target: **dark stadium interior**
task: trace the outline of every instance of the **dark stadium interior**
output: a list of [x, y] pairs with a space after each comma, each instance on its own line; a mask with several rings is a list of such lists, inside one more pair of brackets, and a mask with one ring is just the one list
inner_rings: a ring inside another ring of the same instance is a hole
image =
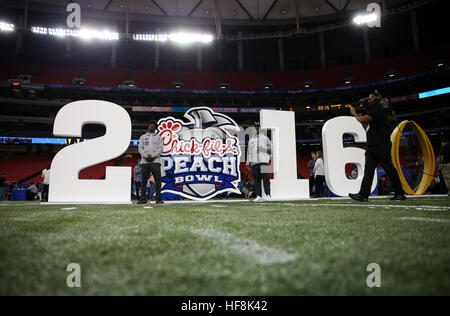
[[151, 314], [236, 314], [292, 315], [307, 310], [300, 296], [450, 296], [450, 71], [449, 0], [0, 0], [0, 296], [151, 296], [144, 308]]
[[[130, 34], [166, 32], [180, 29], [216, 33], [213, 1], [188, 1], [176, 8], [170, 5], [176, 1], [167, 1], [159, 9], [153, 1], [131, 1], [130, 9], [123, 5], [126, 1], [79, 1], [84, 12], [83, 23], [115, 31], [122, 34], [119, 41], [89, 41], [56, 38], [30, 32], [32, 26], [59, 27], [65, 23], [68, 14], [57, 1], [9, 1], [1, 0], [0, 20], [18, 25], [16, 33], [0, 33], [0, 79], [1, 121], [0, 137], [51, 137], [54, 117], [60, 108], [71, 101], [93, 99], [112, 101], [123, 106], [130, 114], [133, 124], [133, 140], [146, 131], [148, 121], [171, 115], [181, 119], [183, 113], [154, 113], [133, 111], [133, 107], [173, 107], [186, 108], [198, 106], [245, 109], [275, 108], [296, 111], [298, 155], [304, 158], [311, 150], [320, 148], [321, 129], [325, 121], [333, 117], [348, 114], [346, 105], [365, 97], [376, 88], [387, 97], [395, 100], [392, 105], [399, 119], [411, 119], [427, 130], [435, 148], [439, 150], [439, 139], [450, 130], [448, 95], [424, 99], [400, 98], [449, 86], [450, 44], [442, 27], [447, 13], [440, 9], [444, 1], [383, 1], [383, 10], [389, 13], [383, 19], [383, 28], [359, 27], [346, 22], [356, 11], [367, 5], [368, 1], [302, 1], [298, 20], [291, 1], [275, 1], [273, 7], [257, 8], [239, 5], [237, 1], [228, 1], [221, 9], [222, 14], [221, 37], [206, 45], [179, 46], [172, 43], [159, 43], [133, 40]], [[51, 156], [60, 147], [52, 145], [16, 145], [0, 144], [0, 158], [19, 156]], [[258, 111], [242, 112], [228, 114], [241, 125], [246, 126], [259, 119]], [[89, 126], [84, 129], [83, 137], [90, 138], [102, 135], [103, 127]], [[18, 89], [10, 84], [20, 75], [31, 75], [31, 81]], [[135, 81], [136, 87], [128, 89], [117, 87], [127, 80]], [[72, 82], [76, 77], [87, 80], [82, 87]], [[177, 82], [183, 83], [180, 89], [172, 87]], [[218, 88], [223, 83], [229, 84], [226, 89]]]

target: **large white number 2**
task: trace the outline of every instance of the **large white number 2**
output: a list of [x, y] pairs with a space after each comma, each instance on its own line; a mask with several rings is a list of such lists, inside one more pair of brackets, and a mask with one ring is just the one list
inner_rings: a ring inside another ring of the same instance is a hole
[[60, 137], [81, 137], [83, 126], [87, 124], [98, 124], [106, 126], [106, 134], [101, 137], [66, 147], [59, 152], [54, 158], [51, 166], [49, 196], [49, 203], [54, 203], [131, 204], [131, 167], [106, 167], [106, 180], [79, 180], [80, 171], [91, 166], [116, 158], [124, 153], [130, 145], [132, 127], [130, 117], [125, 109], [113, 103], [101, 101], [77, 101], [66, 105], [58, 112], [54, 124], [54, 135]]

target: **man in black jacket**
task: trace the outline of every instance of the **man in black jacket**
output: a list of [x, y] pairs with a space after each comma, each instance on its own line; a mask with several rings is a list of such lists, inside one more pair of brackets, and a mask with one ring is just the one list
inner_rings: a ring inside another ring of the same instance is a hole
[[4, 172], [0, 178], [0, 201], [6, 200], [5, 199], [7, 191], [6, 175]]
[[0, 187], [6, 187], [6, 173], [3, 173], [0, 178]]
[[390, 140], [390, 136], [392, 129], [389, 123], [388, 114], [381, 101], [381, 96], [377, 91], [369, 96], [367, 109], [365, 114], [359, 114], [354, 107], [349, 108], [352, 114], [363, 126], [368, 124], [367, 135], [367, 148], [365, 156], [366, 159], [364, 176], [359, 194], [348, 194], [352, 199], [366, 203], [371, 192], [371, 187], [376, 166], [380, 163], [384, 169], [392, 185], [395, 195], [391, 200], [401, 201], [406, 200], [405, 193], [402, 187], [400, 179], [397, 171], [393, 165], [391, 156], [392, 144]]
[[450, 185], [450, 147], [447, 139], [443, 139], [441, 143], [441, 150], [439, 154], [440, 166], [440, 171], [442, 171], [443, 178], [444, 178], [447, 189], [449, 189]]

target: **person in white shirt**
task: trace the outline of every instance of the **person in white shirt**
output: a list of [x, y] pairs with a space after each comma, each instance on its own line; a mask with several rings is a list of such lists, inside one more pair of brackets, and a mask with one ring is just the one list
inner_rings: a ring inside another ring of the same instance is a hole
[[313, 190], [314, 186], [314, 168], [316, 160], [316, 152], [312, 152], [311, 155], [311, 160], [308, 162], [307, 167], [310, 171], [309, 182], [310, 195], [312, 195]]
[[147, 204], [147, 198], [146, 191], [150, 173], [154, 176], [156, 187], [156, 204], [163, 204], [161, 189], [162, 184], [161, 179], [161, 164], [160, 159], [163, 149], [163, 141], [157, 132], [157, 121], [150, 121], [149, 128], [147, 133], [141, 136], [139, 143], [139, 152], [142, 158], [141, 159], [141, 199], [138, 204]]
[[44, 185], [42, 195], [42, 200], [43, 202], [47, 202], [48, 200], [49, 187], [50, 175], [50, 164], [42, 171], [43, 185]]
[[355, 180], [356, 179], [358, 178], [358, 170], [356, 165], [354, 164], [353, 163], [351, 175], [351, 179]]
[[32, 201], [36, 200], [38, 192], [38, 189], [36, 185], [32, 182], [31, 182], [29, 187], [28, 187], [26, 192], [27, 200], [31, 200]]
[[314, 169], [315, 189], [315, 197], [318, 198], [322, 196], [324, 192], [325, 175], [324, 168], [323, 154], [322, 151], [318, 151], [317, 154], [317, 159], [315, 163]]
[[[253, 124], [255, 134], [250, 138], [248, 146], [247, 157], [247, 162], [246, 164], [249, 171], [251, 167], [257, 197], [254, 202], [271, 201], [271, 191], [269, 173], [270, 175], [270, 165], [272, 146], [270, 139], [266, 136], [260, 133], [261, 130], [259, 122]], [[265, 200], [263, 196], [262, 186], [261, 182], [263, 182], [264, 186]]]

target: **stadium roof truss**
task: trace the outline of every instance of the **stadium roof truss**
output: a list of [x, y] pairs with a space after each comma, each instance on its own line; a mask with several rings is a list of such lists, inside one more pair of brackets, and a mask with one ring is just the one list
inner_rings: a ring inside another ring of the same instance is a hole
[[[63, 1], [59, 0], [6, 0], [1, 3], [8, 6], [24, 7], [27, 1], [30, 9], [54, 10], [73, 2], [80, 4], [82, 10], [87, 10], [84, 14], [123, 15], [128, 13], [131, 19], [144, 19], [149, 22], [149, 16], [158, 21], [175, 21], [181, 18], [193, 22], [204, 21], [214, 22], [219, 11], [223, 23], [236, 24], [286, 24], [286, 20], [291, 22], [297, 20], [316, 21], [321, 18], [341, 16], [347, 13], [363, 10], [374, 0], [67, 0]], [[386, 9], [408, 4], [415, 1], [395, 0], [384, 0], [383, 2]]]
[[[216, 26], [216, 38], [230, 40], [245, 40], [265, 38], [287, 37], [304, 34], [315, 33], [346, 26], [352, 23], [352, 17], [358, 12], [365, 11], [369, 3], [375, 0], [67, 0], [63, 1], [57, 0], [2, 0], [2, 6], [6, 6], [30, 10], [64, 14], [67, 14], [66, 9], [62, 10], [68, 3], [75, 2], [81, 6], [83, 16], [90, 18], [104, 18], [121, 20], [134, 21], [157, 23], [171, 23], [181, 25], [203, 25]], [[244, 34], [244, 37], [236, 35], [222, 35], [222, 27], [230, 25], [240, 27], [251, 26], [276, 26], [297, 25], [289, 31], [279, 32], [271, 34]], [[397, 0], [386, 0], [382, 2], [383, 16], [397, 14], [414, 9], [435, 0], [417, 0], [413, 1]]]

